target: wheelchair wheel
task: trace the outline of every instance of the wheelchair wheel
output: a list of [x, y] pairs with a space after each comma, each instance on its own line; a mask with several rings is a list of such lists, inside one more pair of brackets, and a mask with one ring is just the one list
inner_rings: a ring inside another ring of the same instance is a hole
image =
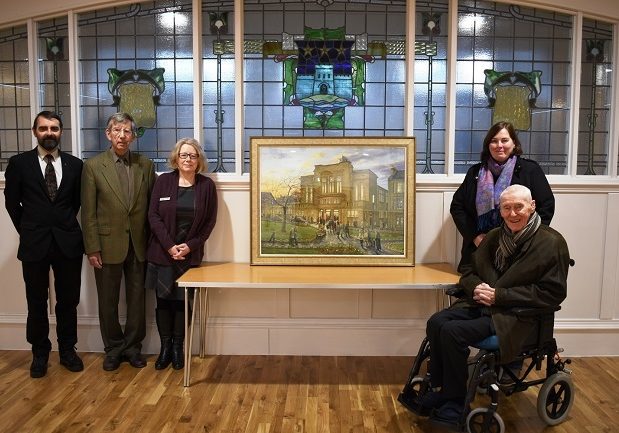
[[574, 402], [574, 389], [573, 382], [570, 375], [564, 372], [557, 372], [549, 377], [543, 384], [538, 396], [537, 407], [539, 417], [548, 425], [557, 425], [565, 420]]
[[494, 412], [491, 419], [488, 420], [487, 425], [485, 422], [487, 416], [488, 408], [483, 407], [481, 408], [477, 408], [471, 411], [467, 417], [466, 423], [467, 433], [505, 433], [505, 426], [504, 422], [498, 413]]

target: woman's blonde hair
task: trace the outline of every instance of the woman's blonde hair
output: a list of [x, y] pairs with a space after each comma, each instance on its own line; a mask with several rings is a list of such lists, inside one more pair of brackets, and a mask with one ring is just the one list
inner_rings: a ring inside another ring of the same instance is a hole
[[179, 139], [170, 153], [168, 160], [168, 164], [172, 169], [177, 170], [180, 151], [183, 145], [188, 145], [192, 146], [198, 155], [198, 164], [196, 168], [196, 173], [201, 173], [207, 170], [207, 163], [204, 151], [199, 143], [196, 139], [192, 138], [183, 138]]

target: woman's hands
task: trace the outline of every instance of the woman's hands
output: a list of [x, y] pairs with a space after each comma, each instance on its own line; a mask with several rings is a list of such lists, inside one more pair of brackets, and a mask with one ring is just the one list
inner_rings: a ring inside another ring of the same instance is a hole
[[191, 251], [189, 247], [186, 243], [182, 243], [182, 244], [172, 246], [168, 251], [168, 252], [173, 260], [185, 260], [185, 256]]

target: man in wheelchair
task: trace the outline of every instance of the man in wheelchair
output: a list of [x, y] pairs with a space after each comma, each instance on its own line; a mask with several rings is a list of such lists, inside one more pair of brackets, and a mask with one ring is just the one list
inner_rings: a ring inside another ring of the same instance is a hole
[[[500, 197], [500, 213], [503, 220], [502, 226], [489, 232], [473, 255], [471, 263], [464, 269], [460, 280], [461, 296], [452, 306], [434, 314], [428, 321], [424, 343], [428, 346], [429, 366], [423, 389], [414, 390], [410, 380], [399, 398], [403, 405], [420, 416], [429, 416], [433, 422], [463, 430], [471, 399], [468, 382], [468, 362], [470, 347], [495, 334], [498, 339], [499, 364], [505, 365], [515, 360], [523, 360], [520, 356], [523, 346], [536, 331], [537, 323], [535, 318], [518, 314], [516, 308], [550, 309], [551, 314], [566, 297], [568, 268], [570, 264], [568, 247], [562, 235], [550, 227], [542, 225], [529, 189], [521, 185], [512, 185], [504, 190]], [[416, 364], [418, 371], [420, 359]]]

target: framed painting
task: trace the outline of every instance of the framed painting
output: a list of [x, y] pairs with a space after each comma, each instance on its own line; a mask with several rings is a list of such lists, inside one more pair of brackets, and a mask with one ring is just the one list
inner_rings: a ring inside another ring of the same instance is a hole
[[415, 188], [415, 142], [413, 137], [252, 137], [251, 144], [251, 265], [297, 265], [414, 266]]

